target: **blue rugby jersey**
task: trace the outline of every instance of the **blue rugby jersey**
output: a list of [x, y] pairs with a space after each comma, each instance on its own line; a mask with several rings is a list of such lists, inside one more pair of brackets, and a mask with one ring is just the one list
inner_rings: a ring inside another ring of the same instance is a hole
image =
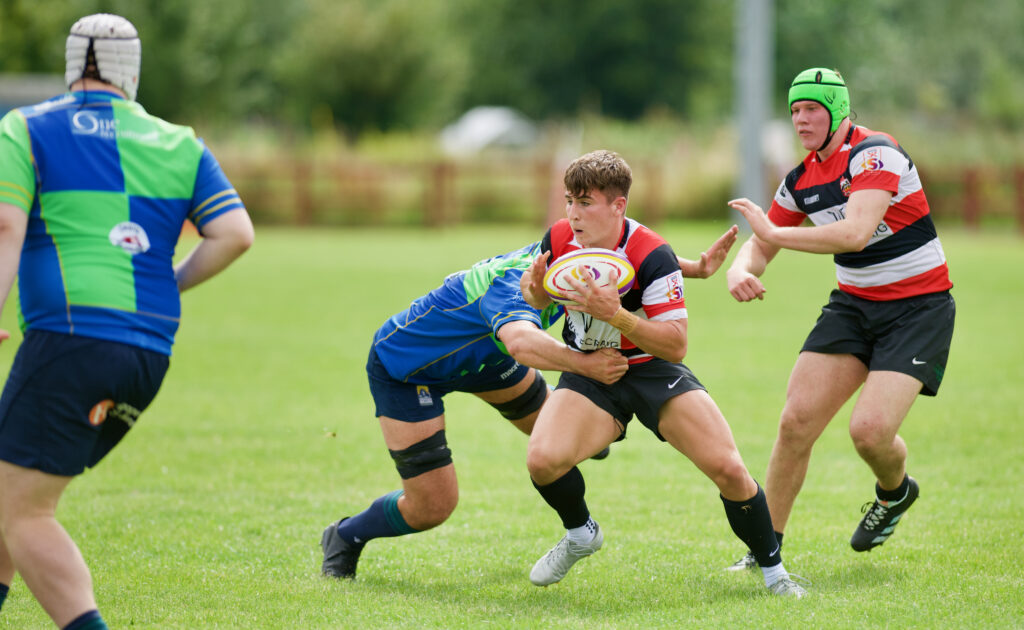
[[437, 288], [412, 302], [409, 308], [389, 318], [375, 334], [373, 343], [378, 356], [392, 377], [400, 381], [428, 385], [447, 382], [501, 361], [509, 355], [495, 335], [501, 326], [511, 321], [528, 320], [544, 330], [550, 327], [564, 311], [561, 306], [553, 304], [540, 311], [532, 307], [523, 299], [519, 284], [521, 276], [539, 252], [539, 242], [515, 251], [481, 261], [469, 269], [452, 274]]
[[180, 303], [171, 260], [185, 219], [191, 221], [201, 233], [204, 224], [228, 211], [245, 208], [213, 156], [189, 127], [174, 125], [148, 114], [141, 105], [107, 91], [72, 92], [33, 106], [12, 110], [0, 122], [0, 201], [22, 208], [29, 217], [19, 270], [19, 314], [22, 330], [38, 329], [121, 342], [170, 355], [180, 316]]

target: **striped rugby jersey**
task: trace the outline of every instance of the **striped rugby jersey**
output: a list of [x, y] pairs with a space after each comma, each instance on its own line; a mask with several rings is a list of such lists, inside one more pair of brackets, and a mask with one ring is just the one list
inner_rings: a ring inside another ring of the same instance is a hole
[[804, 161], [788, 174], [778, 189], [768, 214], [770, 220], [778, 226], [799, 226], [807, 217], [816, 225], [826, 225], [845, 218], [845, 207], [850, 195], [858, 190], [879, 189], [893, 193], [889, 208], [865, 248], [861, 251], [836, 254], [834, 258], [839, 289], [852, 295], [870, 300], [885, 301], [948, 290], [951, 286], [946, 259], [935, 228], [916, 167], [905, 151], [887, 134], [852, 125], [842, 147], [823, 162], [819, 162], [815, 152], [811, 152]]
[[[637, 273], [633, 285], [621, 298], [623, 308], [639, 317], [655, 321], [667, 321], [687, 318], [683, 287], [683, 277], [673, 250], [658, 234], [634, 220], [626, 218], [616, 251], [628, 258]], [[638, 347], [611, 325], [582, 312], [567, 310], [562, 337], [567, 346], [578, 350], [591, 351], [607, 347], [620, 349], [632, 364], [648, 361], [654, 357]], [[551, 251], [549, 263], [569, 252], [583, 248], [576, 239], [568, 219], [561, 219], [548, 230], [542, 242], [542, 251]]]
[[36, 105], [13, 110], [0, 120], [0, 202], [22, 208], [29, 216], [19, 267], [19, 315], [22, 331], [35, 329], [120, 342], [170, 355], [180, 316], [180, 300], [171, 262], [184, 221], [189, 220], [200, 230], [211, 220], [231, 210], [245, 208], [211, 153], [188, 127], [174, 125], [148, 114], [142, 106], [109, 92], [92, 90], [69, 93]]

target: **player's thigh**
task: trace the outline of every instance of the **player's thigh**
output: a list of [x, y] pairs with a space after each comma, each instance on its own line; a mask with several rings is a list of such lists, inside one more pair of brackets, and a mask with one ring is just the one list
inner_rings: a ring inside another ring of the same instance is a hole
[[871, 371], [854, 406], [850, 424], [850, 433], [856, 438], [875, 440], [887, 443], [892, 441], [922, 388], [922, 382], [910, 375], [893, 371]]
[[551, 393], [540, 412], [530, 437], [528, 459], [537, 464], [542, 460], [551, 463], [566, 464], [570, 467], [597, 453], [620, 437], [623, 431], [622, 425], [610, 414], [581, 393], [568, 389], [560, 388]]
[[445, 418], [443, 414], [434, 418], [413, 422], [382, 416], [378, 418], [386, 446], [390, 451], [397, 451], [409, 448], [433, 436], [439, 431], [444, 430], [445, 426]]
[[723, 469], [734, 466], [741, 461], [731, 430], [725, 418], [710, 395], [703, 389], [694, 389], [669, 400], [662, 408], [658, 426], [659, 433], [675, 448], [691, 460], [701, 471], [710, 476], [719, 474]]
[[864, 382], [868, 372], [867, 368], [861, 360], [850, 354], [827, 354], [805, 351], [800, 354], [791, 373], [787, 389], [786, 401], [782, 416], [782, 424], [791, 427], [806, 436], [817, 436], [845, 403]]
[[0, 460], [0, 521], [6, 523], [12, 518], [54, 514], [59, 498], [73, 477], [49, 474], [38, 470], [23, 467]]

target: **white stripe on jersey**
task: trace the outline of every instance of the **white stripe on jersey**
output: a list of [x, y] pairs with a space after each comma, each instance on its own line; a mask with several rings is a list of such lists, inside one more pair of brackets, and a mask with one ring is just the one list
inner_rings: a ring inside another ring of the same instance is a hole
[[858, 287], [872, 287], [888, 285], [927, 272], [945, 263], [946, 259], [939, 239], [935, 238], [922, 246], [906, 254], [878, 264], [861, 268], [852, 268], [836, 265], [837, 280], [841, 284]]

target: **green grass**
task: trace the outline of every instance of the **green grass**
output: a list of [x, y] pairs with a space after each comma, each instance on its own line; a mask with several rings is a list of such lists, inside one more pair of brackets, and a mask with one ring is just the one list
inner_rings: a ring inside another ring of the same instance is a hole
[[[363, 508], [399, 483], [376, 424], [363, 370], [370, 337], [381, 321], [456, 269], [539, 237], [541, 229], [505, 227], [426, 231], [260, 229], [254, 249], [226, 274], [184, 295], [184, 318], [168, 377], [157, 399], [125, 441], [97, 468], [72, 483], [58, 516], [79, 544], [92, 570], [99, 606], [112, 628], [522, 628], [831, 627], [1003, 628], [1024, 626], [1024, 507], [1020, 495], [1024, 456], [1020, 313], [1024, 311], [1023, 247], [1013, 234], [943, 232], [959, 313], [951, 358], [940, 396], [918, 400], [901, 432], [910, 447], [909, 469], [921, 482], [922, 496], [889, 543], [867, 555], [851, 552], [847, 541], [871, 492], [872, 475], [855, 453], [847, 435], [848, 406], [821, 437], [786, 534], [785, 565], [812, 580], [811, 597], [799, 602], [768, 599], [758, 576], [723, 572], [742, 550], [729, 529], [716, 490], [687, 460], [636, 424], [604, 462], [585, 462], [589, 504], [606, 533], [605, 549], [577, 566], [563, 583], [541, 590], [526, 580], [531, 564], [561, 536], [560, 524], [529, 484], [525, 466], [526, 440], [486, 405], [464, 394], [448, 397], [448, 434], [461, 484], [461, 504], [447, 524], [427, 533], [369, 544], [356, 583], [321, 579], [319, 532], [330, 521]], [[727, 296], [724, 275], [687, 283], [690, 341], [688, 362], [727, 415], [749, 469], [762, 480], [792, 362], [834, 280], [830, 259], [788, 252], [781, 254], [766, 273], [767, 301], [740, 305]], [[18, 579], [0, 614], [0, 628], [48, 628], [51, 624]], [[681, 255], [693, 257], [726, 227], [719, 224], [672, 225], [661, 230]], [[16, 340], [0, 345], [0, 375], [8, 372]], [[13, 305], [0, 325], [13, 328]]]

